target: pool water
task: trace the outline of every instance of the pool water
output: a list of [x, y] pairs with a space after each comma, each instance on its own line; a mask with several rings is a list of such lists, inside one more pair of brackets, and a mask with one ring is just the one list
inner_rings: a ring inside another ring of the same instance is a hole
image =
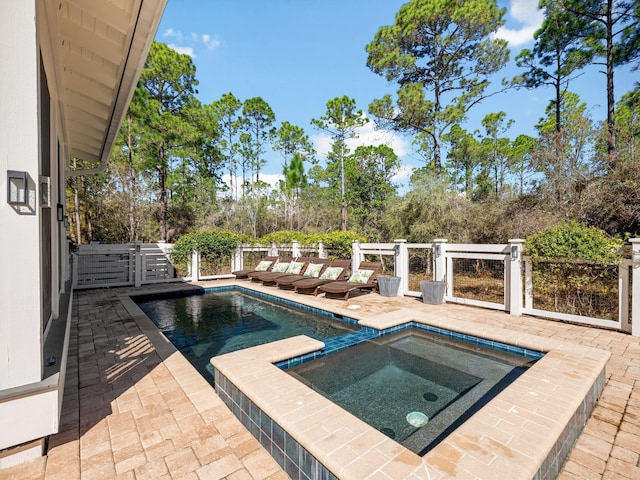
[[198, 370], [205, 378], [213, 384], [213, 369], [209, 360], [214, 356], [302, 334], [322, 341], [358, 329], [357, 325], [350, 324], [329, 315], [325, 315], [276, 303], [236, 290], [224, 290], [181, 296], [142, 298], [136, 299], [136, 303], [176, 347]]
[[534, 360], [518, 355], [415, 329], [407, 329], [285, 370], [290, 374], [380, 431], [422, 456], [526, 370]]

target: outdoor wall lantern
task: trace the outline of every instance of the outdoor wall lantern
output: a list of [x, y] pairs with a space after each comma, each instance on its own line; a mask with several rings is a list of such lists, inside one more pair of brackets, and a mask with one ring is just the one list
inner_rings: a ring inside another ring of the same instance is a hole
[[436, 257], [440, 257], [441, 253], [441, 247], [440, 245], [436, 245], [435, 248], [435, 253]]
[[18, 205], [16, 206], [28, 205], [29, 198], [28, 197], [28, 179], [27, 172], [7, 170], [7, 202], [11, 205]]
[[516, 259], [518, 258], [518, 246], [514, 245], [512, 246], [511, 247], [511, 258], [515, 260]]
[[64, 207], [62, 204], [58, 203], [57, 206], [57, 221], [59, 222], [63, 222], [64, 220]]

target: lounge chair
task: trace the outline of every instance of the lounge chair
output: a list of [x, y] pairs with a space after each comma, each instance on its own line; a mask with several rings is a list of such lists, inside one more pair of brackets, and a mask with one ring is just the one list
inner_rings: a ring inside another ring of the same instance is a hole
[[286, 290], [295, 290], [293, 283], [299, 280], [314, 278], [319, 278], [329, 265], [330, 261], [326, 259], [314, 258], [309, 262], [307, 266], [300, 275], [287, 274], [277, 278], [274, 283], [281, 289]]
[[347, 299], [352, 292], [359, 291], [368, 293], [377, 287], [377, 283], [375, 279], [381, 266], [381, 262], [362, 262], [356, 271], [353, 272], [349, 280], [343, 281], [337, 281], [325, 284], [318, 288], [318, 293], [324, 292], [326, 298], [343, 299]]
[[232, 274], [236, 276], [236, 279], [248, 279], [248, 275], [258, 271], [270, 271], [278, 260], [278, 256], [266, 256], [261, 260], [255, 268], [249, 269], [245, 269], [232, 272]]
[[288, 266], [283, 272], [279, 272], [277, 266], [270, 272], [261, 272], [250, 276], [252, 281], [257, 283], [262, 282], [263, 285], [268, 286], [275, 286], [277, 280], [289, 276], [297, 276], [303, 273], [314, 259], [310, 257], [300, 257], [291, 261]]
[[305, 262], [297, 262], [293, 257], [282, 258], [270, 271], [263, 271], [250, 273], [248, 276], [251, 281], [255, 283], [261, 283], [265, 280], [275, 278], [284, 274], [291, 268], [302, 268]]
[[310, 278], [298, 280], [292, 283], [292, 285], [297, 293], [312, 295], [317, 295], [319, 287], [328, 283], [348, 278], [350, 263], [351, 265], [351, 260], [333, 260], [330, 264], [320, 276], [319, 278]]

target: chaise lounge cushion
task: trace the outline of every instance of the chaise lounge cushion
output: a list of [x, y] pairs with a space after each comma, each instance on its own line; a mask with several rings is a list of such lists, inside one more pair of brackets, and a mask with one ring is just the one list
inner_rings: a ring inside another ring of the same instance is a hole
[[362, 270], [358, 269], [353, 273], [347, 281], [355, 283], [366, 284], [369, 280], [374, 272], [373, 270]]
[[339, 267], [328, 267], [319, 278], [322, 280], [334, 280], [338, 279], [341, 274], [343, 273], [344, 269], [345, 268]]
[[307, 266], [307, 268], [302, 275], [305, 277], [309, 277], [318, 278], [322, 269], [325, 266], [322, 264], [318, 264], [312, 263]]
[[306, 263], [302, 262], [291, 262], [289, 266], [285, 272], [283, 273], [294, 275], [299, 275]]
[[276, 264], [271, 271], [274, 273], [285, 273], [291, 264], [287, 262], [281, 262], [277, 264]]
[[267, 271], [273, 262], [269, 261], [263, 260], [255, 267], [255, 271]]

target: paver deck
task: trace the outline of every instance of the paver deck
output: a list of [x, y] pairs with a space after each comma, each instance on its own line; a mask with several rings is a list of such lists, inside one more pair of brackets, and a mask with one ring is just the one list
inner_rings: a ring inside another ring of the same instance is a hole
[[[120, 299], [123, 293], [176, 289], [176, 284], [134, 289], [126, 288], [80, 291], [75, 293], [69, 359], [60, 433], [49, 438], [48, 456], [1, 472], [0, 479], [195, 479], [286, 479], [287, 475], [224, 405], [207, 381], [156, 331], [136, 322]], [[590, 479], [620, 480], [640, 478], [640, 338], [621, 333], [523, 316], [517, 317], [489, 310], [449, 304], [433, 307], [434, 311], [443, 309], [447, 316], [584, 345], [610, 351], [612, 355], [607, 365], [607, 382], [602, 395], [559, 476], [561, 480]], [[346, 302], [319, 297], [312, 302], [349, 313], [388, 312], [415, 306], [415, 298], [382, 297], [375, 293], [356, 297]], [[272, 287], [256, 287], [272, 293], [279, 292]], [[495, 471], [495, 479], [504, 474]]]

